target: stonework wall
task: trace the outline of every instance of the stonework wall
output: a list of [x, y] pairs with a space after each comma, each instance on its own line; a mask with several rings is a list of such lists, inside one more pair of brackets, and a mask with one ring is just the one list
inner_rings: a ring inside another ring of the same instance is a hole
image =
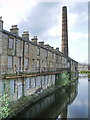
[[[36, 36], [34, 36], [33, 41], [30, 41], [22, 37], [18, 36], [17, 32], [14, 34], [10, 32], [6, 31], [4, 31], [1, 27], [0, 30], [0, 74], [10, 73], [20, 72], [30, 72], [28, 73], [35, 72], [52, 71], [59, 70], [61, 68], [67, 68], [68, 66], [68, 56], [63, 53], [60, 52], [58, 47], [55, 49], [48, 45], [44, 45], [43, 43], [40, 45], [37, 40], [38, 40]], [[70, 58], [69, 57], [70, 61], [74, 61], [75, 64], [71, 64], [71, 71], [75, 72], [77, 66], [77, 62], [76, 62]], [[12, 61], [11, 58], [8, 57], [12, 57]], [[17, 27], [16, 30], [18, 30]], [[16, 27], [18, 26], [13, 26]], [[15, 69], [17, 70], [14, 70]]]
[[46, 76], [39, 76], [35, 77], [23, 78], [13, 79], [5, 80], [7, 79], [3, 80], [0, 80], [0, 97], [1, 97], [5, 94], [7, 94], [10, 99], [10, 101], [16, 101], [21, 98], [21, 97], [26, 96], [33, 94], [39, 94], [37, 93], [42, 92], [42, 90], [52, 86], [55, 85], [55, 75], [48, 75]]
[[[15, 64], [18, 69], [19, 63], [19, 58], [21, 58], [21, 64], [20, 66], [22, 69], [23, 65], [23, 59], [29, 59], [29, 64], [28, 68], [29, 67], [28, 71], [30, 71], [30, 72], [34, 70], [32, 69], [36, 69], [36, 70], [38, 69], [37, 66], [40, 68], [40, 71], [49, 69], [50, 70], [54, 68], [54, 69], [58, 67], [60, 68], [62, 63], [63, 64], [64, 64], [62, 60], [61, 62], [61, 56], [59, 55], [57, 55], [54, 53], [52, 52], [54, 51], [50, 51], [40, 47], [40, 46], [35, 45], [31, 44], [28, 42], [22, 42], [24, 41], [18, 38], [13, 37], [3, 33], [2, 38], [2, 50], [0, 52], [2, 51], [1, 63], [2, 67], [2, 72], [4, 73], [8, 72], [6, 71], [8, 68], [7, 69], [8, 65], [8, 56], [13, 56], [13, 67]], [[9, 39], [12, 38], [14, 39], [13, 48], [11, 48], [13, 49], [9, 48]], [[26, 47], [27, 43], [29, 46], [29, 50], [27, 53]], [[37, 60], [41, 61], [40, 62], [39, 67], [37, 64]], [[40, 53], [38, 56], [37, 53], [38, 49], [40, 49]], [[24, 51], [23, 48], [23, 43], [24, 45]], [[56, 58], [57, 56], [58, 56], [57, 61]], [[64, 67], [64, 66], [65, 65], [61, 66]], [[33, 62], [34, 59], [34, 64]], [[57, 62], [57, 67], [56, 65]]]

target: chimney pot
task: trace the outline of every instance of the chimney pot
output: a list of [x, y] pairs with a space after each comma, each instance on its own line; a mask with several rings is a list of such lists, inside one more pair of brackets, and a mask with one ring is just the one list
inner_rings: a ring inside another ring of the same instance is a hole
[[27, 39], [25, 40], [29, 40], [29, 31], [23, 31], [22, 38]]
[[10, 30], [11, 33], [18, 35], [18, 30], [19, 30], [17, 25], [12, 25], [12, 28]]
[[59, 48], [57, 46], [56, 51], [59, 51]]
[[32, 36], [34, 37], [30, 40], [34, 43], [37, 44], [38, 39], [37, 36]]
[[49, 44], [46, 44], [45, 47], [49, 49]]
[[0, 29], [2, 30], [3, 29], [3, 25], [2, 16], [0, 16]]
[[44, 44], [43, 40], [42, 42], [39, 42], [39, 45], [43, 46]]

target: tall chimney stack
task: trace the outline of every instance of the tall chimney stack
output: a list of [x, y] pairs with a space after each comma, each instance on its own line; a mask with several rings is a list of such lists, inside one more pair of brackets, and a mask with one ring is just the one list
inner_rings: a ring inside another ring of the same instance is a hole
[[64, 6], [62, 8], [62, 44], [61, 49], [62, 53], [66, 54], [64, 55], [67, 56], [68, 56], [68, 31], [67, 18], [67, 8], [68, 7]]

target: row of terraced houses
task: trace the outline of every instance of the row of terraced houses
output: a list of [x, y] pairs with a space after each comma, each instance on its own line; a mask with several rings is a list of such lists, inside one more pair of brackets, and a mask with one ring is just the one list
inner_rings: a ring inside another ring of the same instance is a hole
[[37, 36], [34, 36], [30, 41], [29, 37], [29, 33], [28, 31], [24, 31], [21, 38], [20, 35], [19, 37], [17, 25], [13, 25], [11, 29], [10, 28], [10, 32], [3, 29], [3, 22], [1, 17], [0, 19], [0, 73], [4, 73], [2, 74], [8, 73], [23, 72], [34, 72], [51, 71], [55, 71], [60, 69], [61, 68], [66, 68], [71, 67], [71, 71], [74, 71], [74, 73], [77, 69], [77, 62], [72, 59], [71, 58], [66, 56], [61, 52], [60, 53], [59, 48], [54, 49], [54, 48], [49, 45], [48, 44], [44, 45], [44, 42], [38, 42], [38, 40]]

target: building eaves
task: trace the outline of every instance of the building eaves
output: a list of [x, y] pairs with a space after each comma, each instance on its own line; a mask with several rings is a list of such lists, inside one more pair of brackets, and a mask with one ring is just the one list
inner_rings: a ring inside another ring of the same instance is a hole
[[62, 52], [58, 51], [54, 51], [45, 47], [46, 46], [42, 46], [38, 44], [36, 44], [31, 41], [26, 40], [26, 39], [21, 37], [21, 36], [14, 34], [6, 30], [2, 29], [2, 32], [6, 34], [10, 35], [17, 38], [29, 43], [36, 46], [40, 48], [42, 48], [46, 50], [54, 53], [58, 55], [62, 55], [64, 58], [65, 56]]

